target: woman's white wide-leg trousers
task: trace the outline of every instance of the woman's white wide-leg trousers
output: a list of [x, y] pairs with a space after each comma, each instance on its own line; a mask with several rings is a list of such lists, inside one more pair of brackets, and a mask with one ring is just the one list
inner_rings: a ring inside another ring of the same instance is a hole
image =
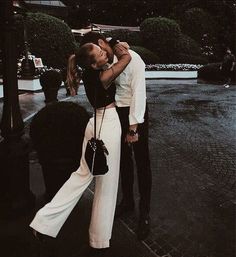
[[[109, 152], [107, 158], [109, 170], [105, 175], [96, 177], [96, 183], [89, 231], [90, 241], [90, 245], [95, 248], [104, 248], [109, 247], [109, 241], [111, 237], [116, 203], [119, 176], [120, 154], [120, 144], [121, 130], [119, 118], [115, 108], [110, 108], [105, 111], [100, 137], [105, 144]], [[34, 229], [39, 232], [54, 237], [56, 237], [59, 231], [85, 190], [93, 179], [84, 158], [84, 153], [88, 140], [93, 136], [94, 118], [91, 118], [86, 128], [80, 165], [77, 171], [73, 172], [70, 177], [61, 188], [50, 202], [37, 212], [37, 213], [30, 225]], [[103, 110], [97, 110], [97, 131], [99, 130], [101, 122]]]

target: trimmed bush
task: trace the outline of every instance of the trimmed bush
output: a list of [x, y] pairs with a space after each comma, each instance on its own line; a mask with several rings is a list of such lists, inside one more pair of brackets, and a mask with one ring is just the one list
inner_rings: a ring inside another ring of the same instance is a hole
[[28, 39], [30, 46], [30, 52], [37, 57], [41, 57], [43, 61], [44, 65], [57, 68], [62, 68], [66, 66], [69, 55], [73, 53], [76, 46], [74, 37], [68, 25], [59, 19], [46, 14], [38, 13], [27, 13], [26, 20], [26, 24]]
[[121, 41], [126, 42], [130, 45], [142, 45], [142, 42], [140, 32], [125, 30], [127, 29], [117, 29], [119, 30], [115, 30], [108, 32], [106, 32], [105, 36], [107, 37], [111, 37], [117, 39]]
[[40, 76], [40, 83], [45, 96], [45, 103], [50, 103], [56, 101], [58, 101], [57, 97], [59, 88], [62, 82], [62, 76], [60, 70], [52, 69], [48, 69], [50, 70], [47, 70], [43, 73]]
[[78, 163], [80, 160], [80, 156], [84, 132], [88, 121], [88, 115], [86, 111], [82, 107], [75, 103], [71, 102], [59, 102], [48, 105], [40, 110], [34, 117], [31, 123], [30, 128], [30, 134], [35, 148], [39, 154], [42, 162], [46, 161], [50, 162], [56, 158], [70, 158], [76, 160]]
[[[220, 69], [221, 63], [211, 63], [213, 64], [209, 64], [202, 67], [198, 70], [198, 79], [203, 80], [209, 82], [225, 82], [225, 78], [224, 75]], [[234, 67], [234, 69], [232, 77], [232, 82], [236, 82], [236, 67]]]
[[139, 46], [131, 46], [131, 49], [140, 55], [142, 59], [145, 63], [146, 64], [154, 64], [159, 63], [159, 57], [156, 55], [151, 51], [143, 47]]
[[174, 58], [176, 56], [177, 46], [178, 41], [181, 34], [180, 26], [173, 20], [165, 18], [159, 17], [157, 18], [149, 18], [143, 21], [140, 26], [141, 33], [143, 41], [143, 45], [154, 52], [160, 57], [160, 61], [164, 63], [171, 62]]
[[49, 104], [38, 112], [33, 119], [30, 126], [30, 135], [32, 139], [34, 148], [37, 152], [42, 169], [46, 188], [46, 196], [48, 201], [52, 199], [52, 198], [73, 172], [77, 170], [80, 164], [80, 160], [82, 152], [82, 144], [83, 142], [85, 129], [89, 118], [87, 113], [84, 108], [75, 103], [69, 102], [56, 102], [58, 103]]
[[177, 55], [175, 59], [175, 63], [179, 63], [194, 64], [207, 64], [208, 62], [208, 61], [205, 57], [201, 56], [190, 55], [186, 54], [181, 54], [181, 53]]
[[59, 89], [60, 86], [62, 82], [62, 76], [60, 71], [55, 69], [50, 69], [48, 70], [47, 70], [43, 73], [40, 76], [40, 83], [42, 87], [43, 91], [44, 90], [50, 87], [51, 88], [55, 88]]
[[200, 56], [201, 54], [201, 50], [199, 44], [193, 39], [187, 35], [183, 34], [181, 34], [177, 43], [178, 53], [189, 55]]

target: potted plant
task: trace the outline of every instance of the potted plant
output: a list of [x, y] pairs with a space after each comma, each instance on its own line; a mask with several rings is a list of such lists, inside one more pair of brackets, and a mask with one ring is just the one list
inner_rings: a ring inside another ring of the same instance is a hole
[[59, 100], [57, 98], [59, 87], [61, 86], [62, 80], [62, 76], [60, 70], [56, 69], [46, 69], [40, 76], [40, 83], [45, 96], [45, 103], [55, 102]]
[[77, 170], [80, 164], [80, 160], [82, 151], [82, 145], [84, 136], [84, 132], [89, 118], [88, 114], [84, 108], [73, 102], [56, 102], [47, 105], [35, 115], [30, 125], [30, 136], [32, 140], [34, 149], [36, 150], [40, 164], [41, 164], [45, 183], [47, 200], [51, 199], [62, 185], [69, 177], [71, 173]]

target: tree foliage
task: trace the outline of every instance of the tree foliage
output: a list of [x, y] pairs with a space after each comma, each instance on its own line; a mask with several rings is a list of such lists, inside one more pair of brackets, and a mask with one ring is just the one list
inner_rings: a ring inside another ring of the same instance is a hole
[[131, 49], [140, 55], [140, 56], [145, 63], [146, 64], [156, 64], [160, 62], [159, 58], [156, 54], [149, 50], [143, 47], [139, 46], [131, 46]]
[[216, 34], [217, 26], [217, 25], [213, 18], [210, 14], [203, 10], [199, 8], [193, 8], [186, 10], [182, 16], [179, 19], [182, 31], [186, 34], [190, 36], [198, 42], [200, 43], [204, 34], [207, 34], [212, 36], [212, 37]]
[[[74, 38], [70, 28], [69, 29], [68, 25], [59, 19], [53, 17], [46, 14], [38, 13], [27, 13], [25, 24], [27, 31], [30, 52], [37, 57], [42, 58], [44, 65], [59, 68], [65, 67], [67, 62], [68, 56], [73, 53], [76, 46]], [[23, 34], [19, 40], [23, 44]]]

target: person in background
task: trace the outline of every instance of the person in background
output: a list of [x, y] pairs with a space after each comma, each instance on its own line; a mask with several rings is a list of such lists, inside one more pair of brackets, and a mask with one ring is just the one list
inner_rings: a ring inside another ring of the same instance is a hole
[[224, 56], [223, 61], [220, 67], [220, 71], [221, 70], [224, 77], [226, 81], [225, 82], [224, 87], [228, 88], [231, 82], [235, 65], [235, 57], [232, 53], [230, 49], [231, 48], [227, 48], [226, 50], [226, 54]]
[[[117, 110], [120, 119], [122, 131], [121, 142], [121, 154], [120, 169], [121, 173], [122, 199], [116, 210], [116, 217], [120, 217], [134, 211], [135, 205], [133, 188], [134, 182], [134, 165], [132, 155], [132, 151], [134, 154], [134, 158], [136, 163], [138, 179], [139, 193], [140, 197], [139, 204], [139, 219], [137, 231], [138, 239], [143, 240], [147, 237], [150, 231], [150, 205], [152, 181], [149, 153], [148, 134], [149, 127], [148, 108], [146, 102], [145, 65], [141, 58], [136, 52], [129, 50], [129, 52], [132, 58], [131, 61], [121, 74], [115, 79], [116, 89], [116, 94], [115, 98], [116, 102]], [[109, 43], [115, 39], [109, 41], [101, 34], [93, 32], [89, 32], [82, 38], [81, 45], [91, 42], [100, 46], [103, 50], [107, 52], [109, 63], [113, 64], [117, 62], [117, 56], [112, 50]]]

